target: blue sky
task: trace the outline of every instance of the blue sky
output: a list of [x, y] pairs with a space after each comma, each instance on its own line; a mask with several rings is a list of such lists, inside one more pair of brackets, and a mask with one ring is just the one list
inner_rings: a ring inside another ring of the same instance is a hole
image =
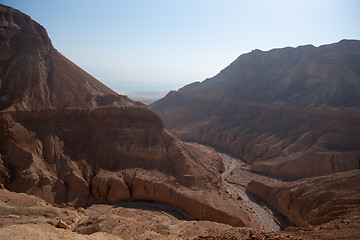
[[316, 46], [340, 41], [342, 39], [360, 39], [360, 0], [254, 0], [250, 1], [234, 0], [121, 0], [102, 1], [98, 0], [64, 0], [60, 1], [40, 0], [0, 0], [1, 3], [23, 11], [46, 28], [54, 46], [65, 56], [114, 90], [123, 91], [162, 91], [175, 90], [189, 83], [206, 79], [215, 75], [242, 54], [254, 49], [269, 50], [275, 48], [312, 44]]

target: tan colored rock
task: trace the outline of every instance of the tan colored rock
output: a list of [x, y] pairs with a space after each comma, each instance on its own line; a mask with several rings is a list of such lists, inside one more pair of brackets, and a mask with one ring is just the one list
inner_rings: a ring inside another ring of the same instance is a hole
[[59, 228], [68, 229], [69, 229], [69, 227], [66, 223], [61, 220], [59, 220], [55, 227]]
[[133, 200], [152, 201], [167, 204], [175, 207], [186, 213], [192, 218], [202, 220], [206, 220], [228, 224], [232, 226], [250, 226], [258, 228], [262, 228], [261, 223], [250, 213], [245, 210], [244, 206], [237, 206], [234, 200], [224, 192], [219, 193], [205, 190], [192, 191], [181, 186], [173, 186], [159, 182], [154, 179], [148, 180], [144, 180], [135, 176], [127, 184], [131, 189], [131, 195]]
[[97, 201], [104, 202], [113, 203], [117, 203], [130, 200], [130, 192], [127, 186], [124, 181], [123, 176], [119, 176], [112, 172], [101, 171], [93, 178], [91, 183], [92, 189], [92, 193]]
[[320, 177], [309, 178], [291, 182], [269, 182], [265, 184], [260, 182], [253, 181], [249, 183], [246, 189], [248, 192], [257, 196], [267, 202], [285, 216], [292, 222], [298, 226], [317, 225], [329, 222], [338, 219], [358, 216], [360, 211], [359, 207], [360, 205], [360, 186], [357, 184], [360, 179], [360, 170], [354, 170]]
[[[4, 216], [0, 218], [0, 236], [5, 239], [62, 239], [66, 238], [73, 239], [170, 239], [247, 239], [255, 238], [262, 239], [325, 239], [358, 239], [360, 235], [360, 221], [358, 216], [342, 218], [321, 225], [304, 227], [292, 227], [280, 232], [275, 232], [243, 227], [232, 227], [228, 225], [206, 221], [194, 221], [180, 220], [181, 216], [174, 214], [175, 210], [165, 205], [151, 203], [140, 205], [136, 203], [128, 203], [123, 207], [116, 207], [104, 204], [94, 205], [87, 208], [79, 216], [79, 211], [67, 208], [58, 208], [51, 206], [35, 196], [0, 190], [0, 212], [14, 214], [21, 218], [8, 218]], [[70, 227], [68, 230], [54, 227], [60, 219]], [[76, 221], [69, 221], [77, 215]]]

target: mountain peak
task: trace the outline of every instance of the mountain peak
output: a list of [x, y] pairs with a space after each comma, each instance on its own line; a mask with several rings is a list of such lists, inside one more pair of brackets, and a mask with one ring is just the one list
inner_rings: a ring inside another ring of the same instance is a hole
[[[167, 128], [183, 139], [205, 143], [228, 151], [239, 156], [249, 163], [260, 161], [274, 161], [273, 169], [266, 164], [254, 164], [252, 170], [288, 178], [307, 177], [358, 168], [359, 139], [360, 77], [360, 40], [344, 40], [337, 43], [316, 47], [309, 45], [292, 48], [275, 49], [268, 51], [255, 51], [242, 55], [216, 76], [196, 84], [191, 84], [150, 105], [162, 118]], [[328, 158], [328, 172], [313, 171], [318, 160]], [[338, 163], [331, 162], [331, 153]], [[304, 162], [308, 164], [307, 168], [300, 164]]]
[[62, 55], [54, 48], [46, 31], [42, 26], [34, 21], [28, 16], [19, 11], [6, 6], [0, 5], [0, 110], [30, 110], [53, 109], [78, 108], [91, 108], [101, 106], [116, 106], [141, 105], [140, 103], [136, 103], [126, 97], [119, 95], [107, 87], [77, 66]]
[[4, 51], [4, 46], [7, 52], [3, 52], [1, 59], [2, 61], [14, 55], [19, 48], [35, 48], [42, 47], [53, 48], [52, 43], [44, 27], [39, 24], [31, 19], [31, 17], [19, 11], [9, 7], [0, 4], [0, 21], [1, 33], [0, 31], [1, 39], [2, 51]]
[[[300, 46], [295, 48], [289, 47], [267, 51], [255, 50], [251, 52], [240, 56], [226, 68], [214, 77], [201, 82], [201, 86], [196, 84], [197, 94], [204, 94], [216, 96], [220, 96], [224, 99], [242, 101], [250, 101], [268, 103], [272, 103], [276, 102], [288, 105], [295, 105], [300, 107], [325, 105], [350, 107], [359, 105], [360, 99], [360, 92], [356, 89], [360, 89], [359, 73], [360, 57], [360, 41], [356, 40], [343, 40], [337, 43], [315, 47], [311, 45]], [[195, 85], [190, 84], [181, 92], [194, 90]]]

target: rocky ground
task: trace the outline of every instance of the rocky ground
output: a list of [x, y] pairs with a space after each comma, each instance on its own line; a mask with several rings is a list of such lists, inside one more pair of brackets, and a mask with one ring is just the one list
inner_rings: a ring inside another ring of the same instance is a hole
[[107, 87], [70, 61], [55, 49], [45, 29], [25, 14], [0, 4], [0, 114], [0, 182], [8, 190], [37, 196], [55, 206], [66, 205], [76, 207], [88, 207], [94, 204], [111, 204], [128, 201], [148, 201], [159, 202], [179, 208], [195, 219], [214, 221], [231, 225], [261, 228], [261, 224], [253, 214], [239, 207], [239, 203], [225, 191], [219, 171], [223, 168], [222, 160], [216, 155], [209, 155], [181, 141], [166, 130], [160, 117], [146, 105], [134, 101], [125, 96], [121, 96]]
[[[199, 140], [227, 150], [242, 157], [248, 164], [199, 144], [185, 143], [166, 129], [160, 117], [147, 106], [115, 93], [60, 54], [53, 46], [44, 28], [19, 11], [0, 5], [0, 171], [0, 239], [355, 239], [359, 239], [360, 174], [358, 153], [359, 139], [359, 110], [354, 102], [338, 102], [344, 109], [319, 106], [338, 96], [342, 100], [348, 93], [331, 95], [335, 82], [324, 88], [323, 84], [317, 84], [322, 94], [326, 88], [330, 95], [315, 104], [316, 108], [301, 108], [314, 103], [296, 104], [293, 97], [283, 94], [299, 88], [297, 84], [272, 84], [274, 91], [285, 85], [275, 102], [264, 99], [229, 99], [225, 102], [215, 98], [208, 99], [194, 93], [199, 83], [169, 95], [169, 103], [186, 103], [189, 108], [165, 110], [166, 122], [180, 123], [187, 128], [173, 132], [183, 137], [186, 132], [196, 136], [188, 139]], [[258, 88], [251, 77], [246, 84], [250, 89], [243, 88], [236, 82], [227, 85], [231, 91], [221, 93], [215, 87], [215, 94], [210, 94], [205, 88], [205, 96], [243, 96]], [[288, 182], [255, 174], [254, 171], [293, 179], [307, 177], [311, 178]], [[357, 41], [344, 41], [332, 47], [351, 48], [360, 45]], [[277, 211], [299, 227], [287, 228]], [[304, 150], [314, 147], [332, 151], [308, 153]], [[255, 58], [269, 55], [276, 58], [278, 50], [264, 54], [255, 53]], [[353, 59], [353, 51], [340, 51], [340, 56]], [[285, 50], [287, 56], [293, 56], [292, 52], [300, 49]], [[357, 84], [348, 83], [349, 89], [357, 89]], [[353, 72], [346, 67], [335, 72]], [[253, 73], [258, 73], [260, 68], [247, 68]], [[297, 100], [315, 99], [313, 95]], [[261, 75], [271, 80], [267, 71]], [[331, 74], [334, 79], [344, 79]], [[195, 104], [188, 102], [195, 97]], [[234, 73], [231, 69], [222, 73]], [[305, 71], [298, 69], [290, 73]], [[265, 70], [274, 68], [268, 65]], [[318, 73], [312, 70], [308, 74]], [[354, 95], [351, 99], [360, 99]], [[254, 195], [265, 201], [259, 201]]]
[[60, 208], [54, 207], [36, 197], [21, 193], [10, 192], [4, 189], [0, 191], [0, 237], [3, 239], [35, 239], [266, 239], [303, 239], [305, 238], [295, 236], [298, 234], [291, 232], [270, 232], [249, 228], [234, 228], [228, 225], [205, 221], [194, 221], [184, 220], [172, 211], [169, 211], [171, 208], [156, 204], [133, 204], [120, 206], [102, 205], [94, 205], [86, 209]]

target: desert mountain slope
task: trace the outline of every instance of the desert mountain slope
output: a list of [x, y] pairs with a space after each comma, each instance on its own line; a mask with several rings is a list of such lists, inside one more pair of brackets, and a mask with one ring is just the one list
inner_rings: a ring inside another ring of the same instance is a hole
[[111, 104], [134, 104], [131, 100], [126, 97], [120, 96], [88, 74], [63, 56], [54, 48], [44, 28], [36, 22], [32, 21], [30, 17], [16, 10], [8, 8], [1, 7], [0, 12], [0, 32], [1, 36], [0, 77], [1, 84], [0, 93], [0, 109], [4, 110], [9, 109], [29, 110], [52, 109], [79, 108], [94, 107]]
[[183, 139], [198, 141], [224, 149], [239, 156], [249, 163], [254, 163], [252, 170], [291, 179], [324, 175], [336, 172], [359, 168], [360, 102], [360, 40], [343, 40], [338, 43], [315, 47], [310, 45], [293, 48], [276, 49], [265, 52], [258, 50], [242, 55], [215, 77], [185, 86], [177, 91], [170, 92], [167, 96], [150, 106], [161, 116], [167, 128]]
[[257, 50], [242, 55], [217, 75], [200, 83], [191, 84], [179, 90], [182, 93], [193, 93], [199, 96], [218, 97], [224, 99], [242, 101], [270, 103], [280, 103], [305, 107], [324, 105], [349, 107], [354, 106], [358, 106], [360, 102], [360, 85], [359, 78], [360, 72], [359, 68], [360, 62], [360, 41], [356, 40], [343, 40], [337, 43], [316, 47], [309, 45], [292, 48], [275, 49], [265, 52]]
[[144, 104], [138, 103], [117, 94], [89, 75], [55, 50], [44, 28], [23, 13], [0, 4], [0, 69], [0, 181], [8, 190], [36, 195], [54, 205], [89, 206], [95, 203], [118, 203], [123, 201], [140, 200], [166, 203], [182, 210], [195, 219], [205, 219], [240, 226], [262, 227], [257, 218], [250, 212], [240, 207], [238, 202], [226, 192], [221, 180], [220, 172], [224, 167], [222, 161], [215, 153], [203, 153], [190, 144], [186, 144], [167, 132], [159, 116]]

